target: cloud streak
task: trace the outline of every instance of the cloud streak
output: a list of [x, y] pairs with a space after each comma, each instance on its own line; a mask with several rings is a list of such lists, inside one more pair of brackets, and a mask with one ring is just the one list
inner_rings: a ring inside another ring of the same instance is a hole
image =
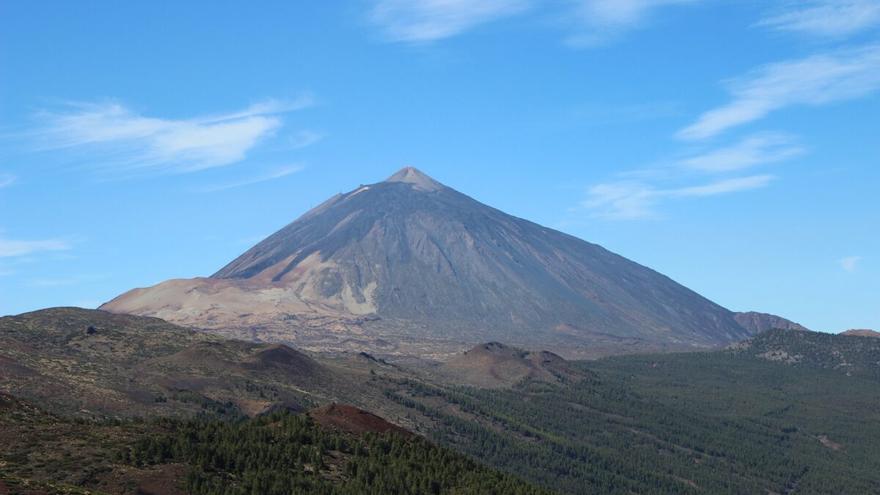
[[[766, 133], [749, 136], [731, 145], [670, 161], [658, 167], [635, 170], [618, 174], [621, 180], [598, 184], [587, 189], [587, 197], [580, 206], [592, 211], [594, 217], [612, 220], [630, 220], [656, 217], [656, 208], [663, 202], [691, 198], [703, 198], [747, 191], [766, 187], [776, 178], [772, 175], [762, 174], [729, 177], [733, 173], [739, 173], [757, 166], [786, 160], [804, 153], [804, 149], [798, 145], [794, 137], [778, 133]], [[694, 184], [695, 179], [707, 175], [720, 176], [714, 181]]]
[[767, 186], [775, 177], [768, 175], [754, 175], [720, 180], [694, 186], [671, 188], [662, 188], [638, 182], [622, 182], [599, 184], [589, 188], [587, 200], [583, 201], [582, 206], [592, 211], [595, 217], [614, 220], [631, 220], [655, 217], [654, 206], [665, 200], [684, 198], [701, 198], [756, 189]]
[[569, 37], [568, 41], [570, 45], [585, 47], [600, 45], [644, 24], [655, 11], [661, 8], [679, 5], [696, 4], [703, 0], [580, 0], [575, 3], [574, 17], [577, 19], [579, 32]]
[[747, 137], [735, 144], [684, 159], [681, 164], [690, 169], [713, 173], [736, 171], [745, 169], [760, 165], [784, 161], [805, 153], [805, 149], [797, 144], [793, 137], [783, 134], [766, 133]]
[[4, 188], [9, 186], [13, 184], [17, 179], [16, 177], [10, 174], [0, 174], [0, 188]]
[[24, 256], [40, 252], [69, 250], [71, 247], [70, 242], [59, 239], [39, 240], [13, 240], [0, 238], [0, 258]]
[[296, 149], [301, 149], [310, 146], [319, 142], [325, 138], [325, 135], [320, 133], [308, 130], [303, 130], [298, 132], [291, 138], [290, 143], [291, 148]]
[[823, 37], [837, 38], [852, 35], [880, 25], [880, 0], [817, 0], [793, 2], [782, 12], [766, 17], [757, 23], [758, 26], [774, 30]]
[[764, 118], [769, 114], [787, 107], [801, 105], [818, 106], [865, 96], [880, 88], [880, 43], [867, 46], [812, 56], [798, 60], [769, 64], [727, 84], [732, 100], [727, 104], [704, 113], [693, 123], [678, 132], [678, 138], [690, 140], [710, 138], [727, 130]]
[[107, 278], [107, 276], [102, 274], [90, 274], [86, 275], [78, 275], [66, 277], [50, 278], [37, 278], [28, 280], [27, 284], [32, 287], [48, 288], [81, 285], [100, 281]]
[[654, 12], [664, 7], [699, 3], [705, 0], [572, 0], [557, 3], [526, 0], [375, 0], [368, 16], [371, 23], [380, 28], [388, 41], [418, 44], [428, 43], [459, 35], [482, 25], [542, 7], [545, 13], [565, 19], [563, 25], [576, 31], [566, 39], [568, 44], [577, 47], [586, 47], [600, 45], [612, 40], [628, 31], [639, 27], [648, 22]]
[[859, 263], [863, 258], [860, 256], [849, 256], [838, 260], [838, 262], [843, 270], [849, 272], [854, 272], [857, 268]]
[[389, 41], [413, 43], [425, 43], [455, 36], [483, 24], [524, 11], [530, 4], [525, 0], [379, 0], [374, 5], [369, 15], [370, 21], [380, 27]]
[[82, 150], [91, 153], [105, 163], [104, 168], [125, 172], [144, 171], [158, 171], [182, 173], [191, 172], [227, 165], [240, 161], [262, 140], [272, 135], [282, 124], [281, 115], [312, 105], [312, 99], [306, 95], [292, 101], [271, 100], [253, 105], [237, 112], [184, 119], [166, 119], [144, 116], [118, 103], [96, 103], [74, 104], [65, 112], [43, 112], [37, 116], [43, 124], [30, 134], [39, 148], [46, 150]]
[[212, 185], [199, 189], [200, 192], [217, 192], [251, 185], [283, 178], [303, 170], [304, 167], [300, 165], [293, 165], [282, 167], [268, 173], [254, 177], [234, 182]]

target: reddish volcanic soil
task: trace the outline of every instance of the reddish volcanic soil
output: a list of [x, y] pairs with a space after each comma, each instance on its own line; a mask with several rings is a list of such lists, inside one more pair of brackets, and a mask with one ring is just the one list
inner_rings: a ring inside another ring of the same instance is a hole
[[331, 404], [310, 411], [309, 414], [315, 422], [325, 427], [355, 434], [361, 434], [369, 432], [384, 433], [391, 432], [411, 437], [412, 433], [373, 414], [349, 405]]

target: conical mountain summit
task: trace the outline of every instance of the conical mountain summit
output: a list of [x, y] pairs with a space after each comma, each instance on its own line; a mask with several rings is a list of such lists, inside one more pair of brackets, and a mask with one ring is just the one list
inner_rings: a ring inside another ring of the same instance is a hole
[[406, 167], [386, 180], [334, 196], [242, 254], [209, 278], [169, 281], [150, 288], [131, 291], [102, 306], [106, 310], [154, 316], [259, 340], [279, 340], [314, 349], [343, 349], [428, 354], [438, 349], [456, 349], [491, 340], [556, 350], [567, 356], [619, 349], [709, 347], [745, 338], [751, 332], [736, 322], [735, 314], [657, 272], [583, 240], [501, 212], [444, 185], [415, 168]]

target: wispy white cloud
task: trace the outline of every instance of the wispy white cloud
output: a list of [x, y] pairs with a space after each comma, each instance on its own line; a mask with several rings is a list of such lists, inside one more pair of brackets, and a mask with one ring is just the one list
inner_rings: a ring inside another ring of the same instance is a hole
[[773, 112], [790, 106], [801, 105], [816, 106], [865, 96], [880, 88], [880, 43], [867, 46], [812, 56], [803, 59], [770, 64], [756, 70], [744, 77], [728, 82], [728, 88], [733, 100], [729, 103], [704, 113], [693, 123], [679, 132], [678, 137], [685, 139], [702, 139], [712, 137], [729, 129], [758, 120]]
[[303, 130], [294, 134], [290, 141], [290, 146], [294, 149], [301, 149], [310, 146], [319, 142], [325, 138], [324, 134], [308, 130]]
[[268, 173], [245, 179], [228, 183], [211, 185], [199, 189], [200, 192], [216, 192], [241, 187], [269, 181], [279, 179], [301, 171], [304, 167], [301, 165], [291, 165], [289, 166], [281, 167]]
[[16, 240], [0, 238], [0, 258], [7, 257], [11, 257], [24, 256], [40, 252], [53, 251], [62, 251], [71, 249], [71, 245], [69, 241], [59, 239], [37, 240]]
[[742, 170], [759, 165], [783, 161], [805, 153], [805, 149], [796, 142], [795, 138], [787, 134], [771, 133], [765, 133], [747, 137], [733, 145], [699, 154], [682, 160], [681, 164], [688, 168], [708, 172], [715, 173]]
[[590, 188], [587, 199], [581, 205], [592, 211], [594, 216], [607, 219], [626, 220], [649, 218], [656, 215], [655, 208], [661, 201], [678, 198], [700, 198], [756, 189], [767, 186], [775, 177], [768, 175], [755, 175], [721, 180], [693, 186], [670, 188], [662, 188], [639, 182], [622, 182], [599, 184]]
[[685, 187], [681, 188], [668, 190], [660, 192], [664, 195], [671, 197], [704, 197], [743, 191], [765, 187], [775, 178], [770, 175], [756, 175], [746, 177], [734, 178], [721, 180], [702, 185]]
[[756, 25], [776, 30], [804, 34], [813, 36], [839, 38], [870, 29], [880, 25], [880, 0], [816, 0], [810, 1], [800, 0], [793, 2], [788, 2], [783, 10], [770, 15], [759, 21]]
[[[747, 137], [732, 145], [658, 163], [649, 167], [617, 173], [618, 179], [593, 186], [587, 190], [587, 197], [580, 206], [592, 211], [594, 217], [620, 220], [650, 218], [656, 216], [656, 209], [662, 201], [686, 198], [701, 198], [764, 188], [776, 178], [767, 174], [731, 177], [730, 174], [762, 165], [785, 160], [799, 155], [805, 151], [793, 136], [779, 133], [763, 133]], [[701, 182], [707, 174], [720, 177], [712, 182]]]
[[678, 5], [695, 4], [703, 0], [576, 0], [574, 16], [578, 24], [578, 33], [569, 37], [568, 42], [575, 46], [593, 46], [605, 43], [632, 29], [637, 28], [646, 23], [654, 12], [660, 8]]
[[860, 256], [849, 256], [843, 258], [838, 261], [842, 269], [848, 272], [854, 272], [857, 268], [859, 263], [863, 258]]
[[77, 275], [65, 277], [45, 278], [37, 278], [31, 279], [26, 282], [28, 286], [47, 288], [79, 285], [96, 282], [106, 279], [107, 275], [89, 274], [84, 275]]
[[457, 35], [485, 23], [521, 12], [527, 8], [530, 2], [525, 0], [377, 0], [370, 13], [370, 20], [382, 29], [389, 40], [398, 42], [421, 43], [434, 41]]
[[[796, 137], [787, 134], [766, 132], [747, 136], [731, 144], [713, 149], [693, 150], [682, 156], [654, 164], [648, 168], [618, 174], [619, 180], [597, 184], [590, 188], [581, 206], [591, 211], [594, 216], [611, 219], [632, 219], [654, 217], [661, 203], [688, 198], [703, 198], [752, 190], [768, 186], [776, 177], [769, 175], [729, 176], [759, 166], [788, 160], [807, 152]], [[777, 110], [796, 105], [816, 106], [865, 96], [880, 88], [880, 44], [870, 44], [767, 65], [725, 83], [732, 98], [729, 103], [704, 113], [693, 123], [677, 133], [679, 139], [704, 140], [736, 127], [759, 120]], [[668, 5], [694, 3], [686, 0], [581, 0], [581, 19], [592, 19], [600, 39], [605, 28], [613, 35], [615, 30], [638, 26], [653, 9]], [[820, 14], [820, 8], [848, 8], [837, 12], [868, 14], [867, 10], [856, 11], [855, 1], [849, 3], [824, 0], [791, 6], [772, 20], [766, 18], [761, 25], [794, 30], [797, 22], [806, 27], [808, 17]], [[694, 183], [698, 173], [717, 175], [719, 180], [706, 183]], [[868, 4], [863, 0], [860, 7]]]
[[370, 21], [381, 29], [389, 41], [416, 43], [427, 43], [455, 36], [487, 23], [519, 14], [529, 10], [542, 10], [544, 14], [554, 15], [565, 20], [561, 24], [575, 32], [566, 39], [569, 45], [581, 47], [601, 45], [647, 23], [661, 7], [699, 3], [706, 0], [569, 0], [562, 2], [550, 2], [534, 0], [374, 0], [369, 16]]
[[16, 177], [10, 174], [0, 174], [0, 188], [8, 187], [9, 186], [13, 184], [17, 179]]
[[282, 124], [281, 114], [311, 106], [312, 97], [304, 96], [291, 101], [272, 100], [256, 104], [237, 112], [184, 119], [164, 119], [144, 116], [118, 103], [97, 103], [75, 104], [61, 112], [42, 112], [37, 116], [41, 124], [29, 134], [38, 147], [48, 150], [57, 149], [78, 149], [88, 151], [108, 169], [126, 172], [141, 170], [153, 170], [177, 172], [189, 172], [231, 164], [241, 160], [263, 139], [272, 135]]
[[587, 192], [587, 199], [582, 202], [581, 206], [593, 212], [593, 216], [607, 219], [626, 220], [646, 218], [655, 216], [653, 208], [658, 199], [657, 191], [651, 186], [637, 182], [616, 182], [599, 184], [590, 187]]

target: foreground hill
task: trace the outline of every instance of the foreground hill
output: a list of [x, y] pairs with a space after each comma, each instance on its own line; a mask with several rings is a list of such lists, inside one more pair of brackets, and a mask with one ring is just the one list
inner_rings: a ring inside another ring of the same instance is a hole
[[0, 394], [0, 489], [3, 493], [42, 494], [109, 494], [228, 495], [284, 495], [293, 493], [326, 494], [394, 493], [405, 494], [534, 494], [551, 493], [486, 467], [448, 449], [433, 445], [419, 437], [394, 431], [355, 434], [321, 426], [309, 416], [281, 412], [237, 422], [208, 419], [190, 420], [168, 419], [157, 421], [75, 422], [49, 413], [5, 394]]
[[232, 416], [256, 414], [278, 408], [302, 410], [317, 404], [355, 398], [365, 405], [381, 397], [377, 391], [372, 398], [369, 389], [358, 388], [360, 383], [368, 379], [368, 371], [322, 363], [303, 353], [281, 344], [263, 344], [221, 339], [173, 325], [158, 319], [74, 308], [54, 308], [0, 319], [0, 391], [48, 406], [57, 411], [85, 416], [118, 417], [161, 415], [187, 415], [202, 411]]
[[[318, 483], [317, 493], [338, 493], [323, 482], [381, 475], [371, 471], [373, 463], [398, 462], [402, 469], [390, 479], [432, 479], [438, 471], [406, 468], [406, 460], [373, 459], [353, 472], [341, 468], [366, 451], [346, 451], [344, 441], [323, 452], [315, 479], [316, 451], [292, 446], [288, 453], [308, 457], [272, 457], [293, 470], [257, 470], [236, 452], [277, 454], [285, 433], [272, 430], [274, 418], [302, 433], [312, 421], [337, 436], [375, 432], [408, 430], [487, 465], [558, 492], [618, 494], [645, 493], [706, 494], [775, 493], [880, 493], [880, 389], [875, 373], [877, 339], [778, 330], [758, 335], [746, 344], [723, 351], [622, 357], [587, 362], [565, 361], [552, 354], [522, 350], [503, 344], [483, 345], [463, 356], [468, 377], [488, 374], [488, 383], [466, 386], [436, 369], [461, 363], [412, 369], [365, 355], [307, 355], [285, 346], [220, 340], [156, 320], [66, 307], [0, 319], [0, 390], [12, 413], [0, 419], [0, 481], [20, 487], [23, 479], [122, 493], [143, 485], [142, 493], [172, 493], [168, 480], [184, 479], [196, 493], [214, 493], [219, 479], [247, 483], [251, 491], [266, 493], [263, 483]], [[377, 444], [417, 461], [435, 455], [394, 442]], [[478, 467], [474, 478], [459, 470], [451, 479], [500, 479]], [[491, 489], [470, 486], [455, 493], [491, 493]], [[312, 410], [308, 417], [289, 415], [290, 410]], [[799, 360], [772, 359], [782, 352]], [[354, 484], [348, 493], [361, 493], [363, 485]]]
[[405, 168], [384, 181], [337, 195], [254, 246], [209, 278], [168, 281], [153, 287], [129, 291], [101, 307], [108, 311], [160, 317], [176, 323], [214, 329], [239, 337], [292, 342], [305, 349], [370, 350], [377, 352], [428, 355], [434, 350], [459, 351], [466, 345], [494, 340], [530, 347], [539, 346], [570, 356], [627, 350], [708, 347], [740, 340], [750, 334], [729, 311], [659, 273], [588, 242], [496, 210], [439, 183], [414, 168]]

